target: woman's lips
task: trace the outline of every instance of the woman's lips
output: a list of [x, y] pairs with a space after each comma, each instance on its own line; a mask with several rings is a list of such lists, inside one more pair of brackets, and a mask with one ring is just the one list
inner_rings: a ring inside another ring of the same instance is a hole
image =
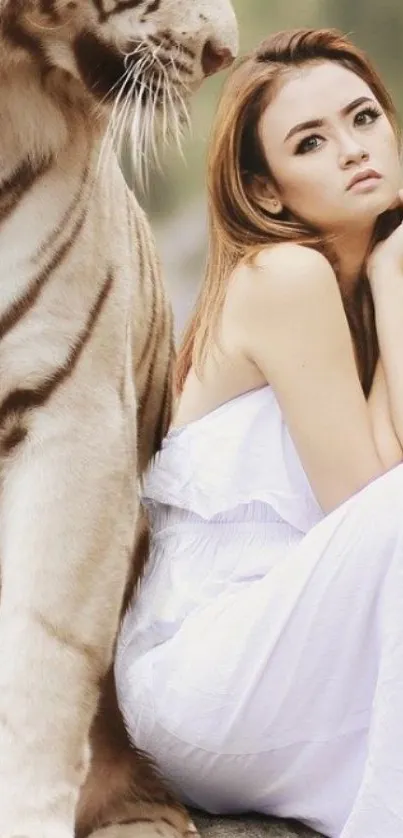
[[361, 191], [366, 188], [370, 188], [374, 186], [380, 180], [382, 176], [375, 170], [371, 169], [367, 169], [362, 171], [355, 174], [351, 179], [347, 187], [347, 191], [353, 189]]

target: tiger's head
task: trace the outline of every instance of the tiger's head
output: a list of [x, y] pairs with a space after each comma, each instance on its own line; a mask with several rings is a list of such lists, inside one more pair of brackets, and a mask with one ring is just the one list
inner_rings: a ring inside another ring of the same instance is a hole
[[44, 78], [56, 69], [74, 78], [88, 95], [103, 105], [113, 105], [119, 97], [141, 99], [144, 105], [151, 101], [154, 109], [161, 108], [168, 98], [184, 97], [198, 86], [203, 79], [231, 62], [237, 51], [237, 24], [230, 0], [0, 0], [0, 75], [11, 66], [28, 64]]

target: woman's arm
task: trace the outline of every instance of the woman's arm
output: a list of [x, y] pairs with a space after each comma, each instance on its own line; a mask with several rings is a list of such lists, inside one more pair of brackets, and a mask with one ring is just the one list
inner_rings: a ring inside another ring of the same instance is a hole
[[[369, 257], [367, 264], [368, 277], [371, 288], [375, 309], [376, 325], [381, 357], [389, 399], [390, 412], [396, 434], [403, 448], [403, 224], [400, 224], [388, 237], [376, 245]], [[403, 198], [403, 191], [397, 197], [402, 204]]]
[[371, 272], [370, 282], [374, 301], [377, 331], [381, 357], [389, 398], [391, 415], [396, 434], [402, 447], [403, 445], [403, 274], [398, 271], [395, 266], [380, 265], [378, 269]]
[[[383, 463], [393, 465], [399, 462], [403, 461], [403, 450], [396, 433], [391, 414], [391, 408], [389, 394], [387, 386], [383, 364], [380, 357], [376, 367], [374, 378], [368, 400], [371, 422], [375, 444]], [[403, 374], [403, 364], [401, 367]]]
[[400, 461], [400, 451], [393, 460], [388, 457], [374, 432], [370, 408], [366, 401], [358, 376], [351, 337], [335, 274], [325, 257], [312, 249], [292, 244], [282, 244], [263, 252], [259, 257], [260, 267], [245, 267], [232, 296], [233, 317], [237, 319], [236, 329], [241, 336], [243, 350], [258, 367], [275, 391], [294, 442], [317, 499], [325, 511], [330, 511], [371, 481]]

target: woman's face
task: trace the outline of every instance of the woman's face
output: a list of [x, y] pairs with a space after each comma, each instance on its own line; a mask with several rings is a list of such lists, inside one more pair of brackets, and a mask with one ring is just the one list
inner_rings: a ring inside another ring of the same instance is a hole
[[373, 224], [377, 216], [392, 205], [402, 182], [398, 145], [392, 126], [368, 85], [352, 72], [339, 64], [329, 61], [324, 61], [292, 70], [282, 81], [278, 92], [263, 114], [258, 128], [267, 160], [277, 185], [277, 196], [284, 207], [322, 232], [334, 232], [353, 225], [362, 228]]

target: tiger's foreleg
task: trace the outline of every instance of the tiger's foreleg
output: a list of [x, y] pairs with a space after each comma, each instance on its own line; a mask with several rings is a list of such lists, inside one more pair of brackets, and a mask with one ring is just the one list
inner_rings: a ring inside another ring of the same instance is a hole
[[1, 513], [1, 565], [2, 581], [0, 619], [0, 837], [21, 836], [29, 838], [73, 838], [75, 810], [80, 788], [86, 777], [90, 760], [88, 734], [98, 701], [100, 685], [111, 662], [126, 576], [136, 507], [136, 491], [131, 491], [124, 420], [117, 408], [105, 416], [98, 409], [92, 417], [55, 415], [49, 423], [43, 422], [3, 466]]

